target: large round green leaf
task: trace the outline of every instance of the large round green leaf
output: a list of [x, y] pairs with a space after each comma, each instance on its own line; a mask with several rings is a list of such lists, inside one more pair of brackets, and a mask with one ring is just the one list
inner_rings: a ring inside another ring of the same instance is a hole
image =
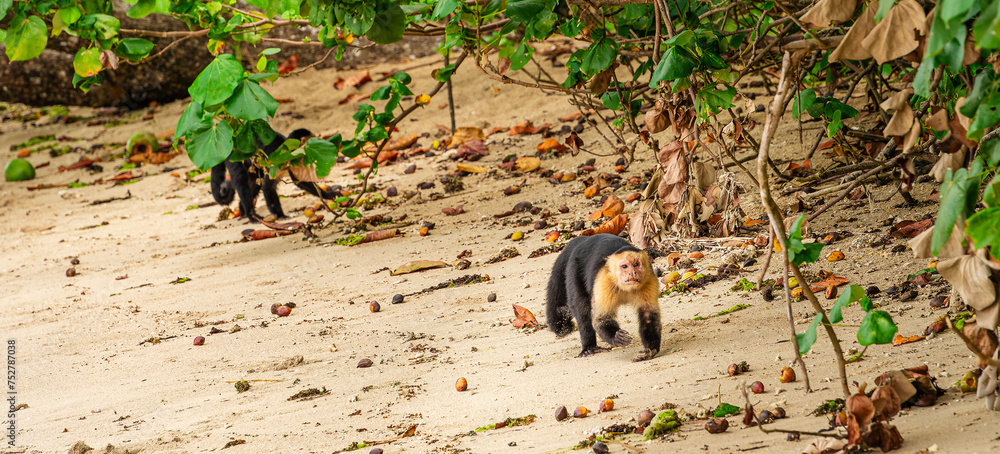
[[47, 45], [47, 29], [44, 21], [39, 16], [28, 16], [18, 15], [10, 22], [6, 38], [6, 54], [10, 61], [23, 61], [32, 59], [40, 55]]
[[861, 345], [866, 346], [873, 344], [890, 344], [898, 329], [887, 312], [877, 310], [869, 312], [863, 320], [857, 334], [857, 339]]
[[377, 44], [389, 44], [402, 40], [405, 27], [405, 14], [400, 6], [394, 2], [390, 3], [387, 2], [380, 5], [380, 9], [373, 19], [373, 23], [371, 27], [364, 35]]
[[221, 121], [209, 128], [189, 136], [186, 144], [187, 152], [191, 160], [199, 169], [206, 170], [224, 161], [233, 151], [233, 131], [226, 121]]
[[189, 92], [193, 100], [207, 107], [221, 103], [227, 100], [233, 93], [243, 76], [244, 70], [231, 54], [223, 54], [218, 56], [202, 71], [189, 88]]
[[85, 49], [81, 48], [78, 51], [73, 61], [73, 66], [76, 73], [82, 77], [91, 77], [97, 75], [103, 67], [100, 61], [100, 50], [96, 48]]

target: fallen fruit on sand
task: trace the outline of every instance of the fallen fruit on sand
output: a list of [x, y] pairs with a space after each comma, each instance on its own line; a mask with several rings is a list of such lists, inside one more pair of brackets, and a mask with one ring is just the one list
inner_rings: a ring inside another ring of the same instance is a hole
[[357, 367], [360, 368], [367, 368], [372, 366], [374, 362], [370, 359], [366, 358], [361, 360], [360, 360]]
[[281, 305], [276, 308], [276, 314], [280, 317], [285, 317], [291, 314], [291, 308], [287, 306], [283, 305]]
[[468, 389], [468, 385], [467, 380], [463, 377], [458, 379], [455, 386], [456, 386], [456, 390], [460, 392], [466, 391]]
[[568, 412], [565, 406], [561, 406], [557, 408], [555, 413], [555, 417], [557, 421], [561, 421], [567, 418], [568, 416]]
[[728, 429], [729, 425], [728, 420], [722, 418], [718, 419], [712, 419], [707, 422], [705, 427], [708, 432], [714, 434], [723, 433]]
[[376, 301], [371, 301], [369, 304], [369, 308], [372, 313], [376, 313], [380, 311], [380, 304]]
[[205, 342], [205, 337], [201, 336], [196, 336], [198, 337], [195, 337], [193, 344], [197, 346], [203, 345]]
[[759, 381], [754, 381], [750, 386], [751, 391], [756, 394], [759, 394], [764, 392], [764, 387], [763, 383]]
[[611, 399], [604, 399], [599, 405], [599, 412], [603, 412], [612, 410], [614, 407], [614, 401]]
[[404, 298], [402, 294], [397, 294], [392, 297], [392, 304], [399, 304], [403, 303]]
[[780, 370], [779, 381], [782, 383], [787, 383], [794, 382], [796, 377], [794, 371], [791, 367], [785, 366]]
[[573, 415], [576, 418], [582, 418], [586, 417], [589, 413], [589, 410], [586, 408], [581, 406], [576, 408]]
[[642, 427], [648, 425], [652, 420], [655, 416], [655, 413], [649, 410], [644, 410], [638, 415], [637, 420], [637, 426]]

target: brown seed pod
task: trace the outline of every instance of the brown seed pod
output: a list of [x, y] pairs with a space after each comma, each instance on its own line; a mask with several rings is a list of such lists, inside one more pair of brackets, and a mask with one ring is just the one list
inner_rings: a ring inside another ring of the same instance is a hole
[[73, 277], [77, 275], [77, 272], [74, 267], [73, 269], [72, 267], [68, 269], [67, 268], [66, 275], [68, 277]]
[[540, 230], [544, 229], [548, 226], [547, 225], [546, 221], [542, 220], [541, 220], [534, 222], [533, 228], [536, 230]]
[[561, 421], [567, 418], [568, 416], [568, 412], [565, 406], [561, 406], [556, 409], [555, 416], [556, 421]]
[[835, 285], [831, 285], [827, 287], [825, 291], [825, 295], [826, 299], [831, 300], [837, 298], [838, 294], [838, 287]]
[[366, 358], [361, 360], [360, 360], [357, 367], [360, 368], [367, 368], [372, 366], [374, 362], [370, 359]]
[[728, 372], [729, 376], [736, 376], [741, 374], [742, 372], [740, 367], [736, 364], [731, 364], [728, 368]]
[[532, 204], [531, 203], [526, 201], [523, 201], [518, 203], [514, 206], [513, 211], [517, 213], [525, 212], [531, 209], [532, 208]]
[[786, 411], [781, 407], [776, 407], [772, 412], [774, 419], [782, 419], [786, 417]]
[[310, 208], [306, 208], [305, 210], [304, 208], [303, 214], [307, 219], [312, 218], [315, 214], [315, 210], [314, 210]]
[[487, 301], [490, 302], [495, 302], [497, 298], [497, 297], [496, 293], [490, 293], [487, 297]]
[[782, 383], [787, 383], [794, 382], [796, 378], [794, 370], [790, 367], [786, 366], [780, 370], [779, 381]]
[[871, 399], [864, 393], [866, 385], [864, 383], [858, 387], [858, 392], [850, 396], [847, 400], [845, 406], [848, 413], [856, 418], [860, 426], [865, 427], [873, 417], [875, 413], [874, 405]]
[[467, 269], [471, 266], [471, 262], [469, 260], [463, 259], [459, 259], [453, 265], [455, 269], [462, 270]]
[[520, 193], [521, 189], [517, 186], [511, 186], [504, 189], [503, 192], [505, 196], [508, 196]]
[[201, 336], [197, 336], [194, 340], [193, 343], [195, 346], [199, 346], [204, 344], [205, 341], [205, 337]]
[[405, 297], [401, 294], [397, 294], [392, 297], [392, 299], [391, 303], [394, 304], [399, 304], [403, 303]]
[[564, 214], [569, 212], [569, 208], [565, 205], [564, 205], [558, 208], [558, 210], [559, 212]]
[[720, 418], [718, 419], [711, 419], [707, 422], [705, 427], [708, 432], [714, 434], [723, 433], [728, 429], [729, 425], [728, 421], [724, 418]]
[[762, 410], [759, 414], [759, 420], [764, 423], [771, 423], [775, 419], [773, 414], [771, 411], [767, 410]]
[[290, 315], [291, 311], [290, 307], [284, 305], [280, 305], [276, 310], [276, 314], [280, 317], [285, 317], [289, 315]]
[[79, 259], [75, 257], [71, 259], [71, 265], [75, 266], [80, 264], [81, 263]]
[[611, 399], [606, 399], [602, 401], [601, 401], [599, 405], [599, 412], [611, 411], [614, 407], [614, 401]]
[[589, 412], [590, 411], [586, 408], [581, 406], [575, 409], [574, 412], [573, 416], [576, 418], [583, 418], [587, 416]]
[[468, 389], [468, 385], [467, 380], [464, 377], [460, 378], [456, 381], [456, 390], [460, 392], [466, 391]]
[[369, 304], [369, 308], [372, 313], [376, 313], [380, 311], [380, 304], [376, 301], [371, 301]]
[[607, 454], [610, 452], [608, 447], [605, 443], [601, 442], [596, 442], [592, 447], [592, 451], [596, 454]]
[[419, 234], [421, 236], [427, 236], [429, 233], [429, 229], [426, 227], [422, 227], [421, 229], [420, 227]]
[[699, 251], [691, 253], [689, 257], [693, 259], [699, 259], [704, 258], [704, 254], [702, 252]]
[[277, 315], [277, 310], [281, 305], [282, 304], [274, 303], [270, 306], [270, 312], [275, 315]]
[[753, 393], [758, 394], [763, 393], [765, 389], [763, 383], [759, 381], [756, 381], [751, 384], [750, 388]]
[[398, 191], [395, 186], [392, 186], [386, 189], [386, 197], [394, 197], [398, 195]]
[[313, 224], [321, 222], [324, 218], [324, 214], [315, 214], [309, 218], [307, 222]]
[[655, 416], [655, 413], [649, 410], [644, 410], [638, 415], [637, 420], [636, 426], [643, 427], [649, 424]]

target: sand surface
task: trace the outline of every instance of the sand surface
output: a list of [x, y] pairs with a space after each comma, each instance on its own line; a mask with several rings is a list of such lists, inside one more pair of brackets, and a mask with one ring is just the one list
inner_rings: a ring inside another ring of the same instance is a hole
[[[389, 215], [403, 225], [395, 238], [351, 247], [336, 245], [349, 221], [314, 229], [318, 243], [300, 234], [241, 243], [241, 230], [262, 227], [239, 220], [216, 221], [221, 208], [213, 203], [208, 184], [182, 178], [195, 168], [184, 154], [163, 164], [142, 166], [144, 176], [133, 184], [26, 190], [40, 184], [91, 183], [114, 176], [123, 161], [100, 162], [103, 171], [57, 170], [85, 156], [106, 158], [120, 147], [90, 153], [91, 145], [125, 142], [134, 131], [171, 132], [186, 101], [115, 116], [79, 108], [71, 112], [93, 119], [63, 125], [45, 116], [31, 123], [9, 119], [0, 126], [0, 158], [4, 163], [19, 151], [10, 147], [41, 135], [71, 138], [76, 151], [54, 158], [42, 150], [27, 158], [36, 165], [49, 162], [33, 181], [0, 184], [0, 333], [16, 345], [16, 401], [28, 405], [15, 413], [16, 446], [3, 445], [2, 452], [62, 453], [80, 440], [98, 451], [161, 453], [215, 452], [234, 440], [246, 440], [225, 452], [336, 452], [360, 442], [375, 443], [386, 452], [436, 453], [565, 452], [605, 426], [633, 423], [638, 412], [671, 404], [692, 414], [723, 402], [743, 406], [739, 384], [761, 380], [767, 392], [751, 397], [757, 410], [780, 404], [790, 416], [768, 427], [814, 431], [829, 427], [827, 418], [807, 415], [825, 400], [842, 397], [830, 344], [823, 331], [807, 360], [814, 393], [805, 393], [803, 381], [779, 384], [778, 372], [792, 357], [784, 302], [730, 291], [734, 277], [690, 293], [662, 297], [663, 351], [654, 360], [633, 364], [640, 343], [586, 358], [576, 358], [580, 345], [577, 332], [558, 340], [550, 331], [514, 328], [512, 304], [526, 307], [544, 324], [545, 287], [556, 253], [528, 259], [529, 252], [550, 244], [530, 225], [541, 217], [524, 213], [497, 220], [492, 217], [524, 200], [551, 211], [550, 226], [585, 220], [598, 202], [584, 198], [580, 182], [553, 185], [535, 173], [512, 175], [505, 171], [464, 177], [464, 190], [435, 200], [444, 190], [438, 178], [456, 168], [447, 157], [412, 156], [384, 165], [372, 180], [379, 194], [391, 186], [420, 194], [409, 199], [398, 196], [363, 213]], [[906, 441], [900, 452], [986, 453], [1000, 450], [999, 416], [952, 386], [976, 362], [955, 335], [943, 334], [911, 345], [870, 347], [863, 361], [848, 366], [849, 381], [870, 382], [884, 371], [927, 364], [945, 393], [933, 407], [907, 409], [894, 422]], [[870, 247], [888, 234], [885, 219], [918, 219], [937, 210], [936, 203], [906, 208], [891, 184], [871, 187], [871, 201], [846, 202], [819, 218], [812, 228], [818, 232], [846, 231], [854, 234], [826, 248], [846, 253], [846, 260], [810, 265], [809, 270], [827, 269], [860, 285], [888, 288], [928, 265], [906, 253], [889, 252], [901, 239]], [[488, 80], [469, 62], [456, 73], [454, 95], [459, 126], [508, 127], [525, 120], [562, 127], [559, 117], [577, 110], [563, 97]], [[302, 126], [322, 134], [353, 134], [355, 104], [337, 105], [349, 93], [370, 93], [379, 83], [339, 92], [331, 83], [358, 71], [311, 70], [276, 82], [271, 93], [295, 101], [282, 105], [273, 125], [284, 132]], [[707, 434], [702, 420], [686, 421], [677, 434], [647, 443], [634, 434], [610, 442], [611, 452], [798, 452], [809, 443], [744, 427], [738, 414], [725, 434]], [[927, 304], [946, 284], [923, 287], [913, 302], [877, 297], [905, 335], [917, 334], [943, 312]], [[805, 122], [802, 143], [797, 124], [787, 116], [771, 151], [781, 164], [803, 160], [821, 124]], [[399, 135], [428, 134], [418, 144], [427, 147], [448, 119], [444, 93], [399, 125]], [[489, 155], [474, 164], [493, 168], [507, 155], [532, 156], [543, 137], [497, 134], [488, 138]], [[367, 67], [372, 75], [410, 67], [415, 94], [430, 91], [437, 56]], [[698, 244], [706, 256], [693, 265], [702, 268], [721, 264], [726, 239], [675, 239], [666, 243], [669, 249], [685, 252]], [[470, 269], [441, 268], [393, 277], [388, 271], [415, 259], [454, 261], [463, 250], [471, 250]], [[286, 182], [280, 186], [285, 211], [297, 222], [316, 200]], [[389, 303], [394, 294], [409, 294], [475, 272], [489, 281], [408, 296], [402, 305]], [[845, 350], [858, 346], [854, 333], [864, 313], [852, 306], [837, 333]], [[542, 169], [574, 170], [593, 155], [563, 155], [542, 161]], [[742, 197], [743, 210], [755, 217], [762, 213], [755, 187], [740, 175], [748, 191]], [[590, 408], [589, 417], [558, 422], [553, 415], [558, 406]], [[532, 424], [475, 432], [476, 427], [535, 414]], [[589, 149], [607, 155], [609, 148], [592, 127], [581, 134]], [[326, 180], [331, 184], [352, 185], [357, 178], [340, 163]], [[806, 302], [792, 304], [801, 331], [813, 313]], [[653, 164], [647, 150], [623, 177], [638, 175]], [[521, 255], [492, 265], [486, 261], [512, 245]], [[745, 360], [751, 368], [744, 376], [727, 377], [727, 366]], [[272, 303], [296, 303], [288, 318], [270, 314]], [[596, 157], [597, 172], [614, 173], [615, 157]], [[751, 307], [725, 316], [693, 321], [741, 303]], [[310, 400], [288, 400], [309, 387], [328, 391]], [[924, 200], [938, 184], [918, 183], [913, 195]], [[632, 312], [622, 314], [625, 330], [639, 332]], [[614, 410], [598, 414], [599, 401], [612, 397]], [[417, 235], [423, 221], [437, 224], [427, 237]], [[830, 166], [830, 158], [817, 153], [812, 167]], [[460, 205], [465, 213], [447, 217], [441, 209]], [[252, 388], [239, 394], [233, 382], [246, 379]], [[521, 193], [504, 197], [502, 189], [519, 184]], [[757, 113], [754, 137], [759, 137], [764, 113]], [[527, 233], [520, 243], [508, 238], [517, 229]], [[455, 382], [466, 377], [469, 389], [458, 393]], [[438, 183], [428, 191], [415, 187], [430, 180]], [[74, 257], [78, 276], [66, 277]], [[368, 310], [372, 299], [382, 305], [379, 313]], [[623, 198], [635, 191], [623, 188], [612, 192]], [[356, 367], [366, 357], [374, 363], [369, 369]], [[208, 338], [203, 346], [192, 345], [196, 335]], [[761, 267], [755, 264], [745, 275], [752, 279]], [[670, 272], [663, 257], [653, 264]], [[763, 233], [741, 232], [742, 239]]]

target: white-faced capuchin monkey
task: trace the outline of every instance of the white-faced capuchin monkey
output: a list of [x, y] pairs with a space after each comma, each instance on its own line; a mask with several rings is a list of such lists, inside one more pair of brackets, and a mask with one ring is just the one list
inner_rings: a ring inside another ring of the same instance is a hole
[[559, 338], [572, 332], [574, 317], [581, 336], [582, 350], [579, 356], [588, 356], [606, 350], [597, 346], [596, 335], [613, 347], [630, 345], [632, 338], [615, 320], [620, 306], [632, 306], [638, 309], [640, 336], [645, 349], [635, 361], [651, 359], [659, 352], [661, 339], [661, 326], [658, 300], [659, 286], [647, 254], [615, 235], [601, 234], [576, 238], [570, 241], [555, 262], [548, 285], [546, 311], [548, 324]]

